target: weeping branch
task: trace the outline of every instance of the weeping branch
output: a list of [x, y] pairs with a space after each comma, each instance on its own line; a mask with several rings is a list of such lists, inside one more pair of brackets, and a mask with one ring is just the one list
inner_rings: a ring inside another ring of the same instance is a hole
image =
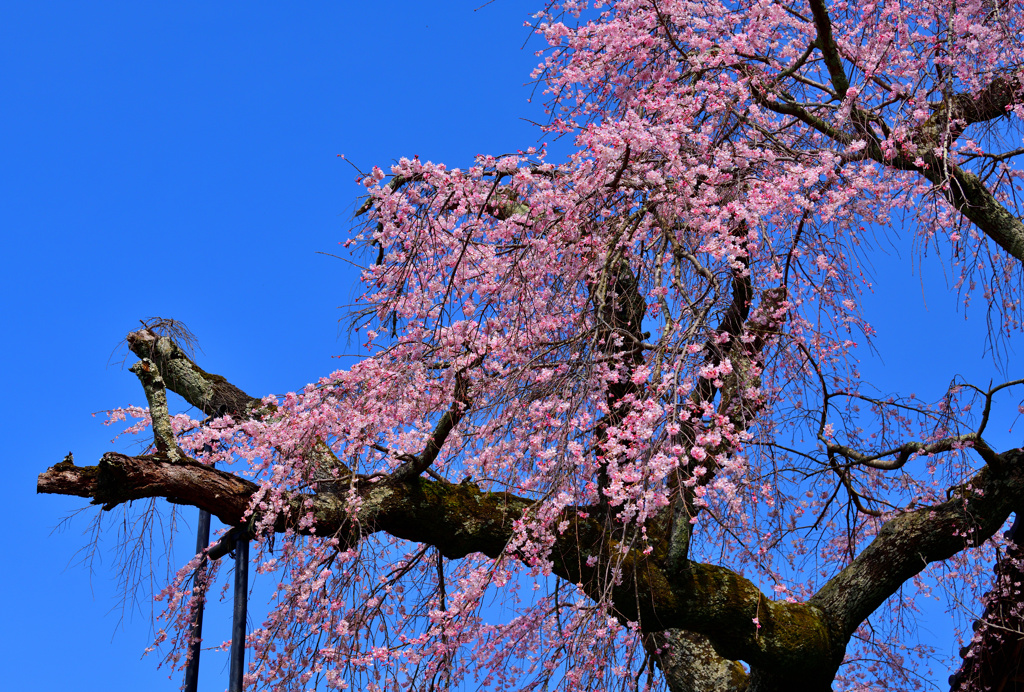
[[[565, 528], [553, 537], [550, 555], [554, 575], [580, 587], [594, 600], [608, 604], [622, 623], [637, 623], [641, 633], [652, 638], [653, 651], [677, 645], [676, 653], [665, 651], [659, 663], [680, 690], [688, 676], [700, 671], [679, 668], [679, 651], [704, 651], [703, 672], [730, 680], [728, 690], [828, 690], [851, 634], [866, 617], [927, 565], [991, 538], [1012, 512], [1024, 510], [1024, 451], [1015, 449], [999, 454], [999, 464], [987, 464], [946, 502], [897, 515], [884, 524], [877, 536], [846, 568], [826, 583], [807, 603], [771, 600], [745, 577], [723, 566], [693, 562], [683, 555], [671, 556], [666, 544], [648, 552], [623, 546], [601, 516], [589, 516], [582, 508], [566, 507], [554, 523]], [[284, 509], [274, 516], [272, 531], [309, 534], [311, 527], [298, 519], [311, 511], [317, 536], [334, 535], [342, 546], [353, 546], [375, 532], [435, 547], [446, 559], [461, 559], [473, 553], [527, 559], [508, 551], [517, 523], [529, 519], [537, 502], [509, 493], [486, 492], [474, 484], [437, 482], [410, 473], [385, 476], [349, 476], [347, 484], [317, 483], [310, 490], [284, 492]], [[95, 466], [77, 467], [70, 456], [38, 476], [37, 492], [84, 497], [108, 510], [136, 499], [160, 498], [205, 509], [228, 525], [243, 529], [260, 524], [261, 515], [252, 502], [259, 485], [184, 456], [171, 460], [159, 446], [156, 454], [132, 456], [109, 452]], [[177, 376], [163, 378], [200, 403], [211, 404], [210, 389], [189, 385], [203, 374], [188, 357], [166, 357]], [[749, 680], [735, 676], [737, 659], [751, 665]], [[612, 564], [621, 576], [610, 585], [604, 576]], [[218, 392], [241, 392], [224, 381]], [[169, 343], [156, 355], [178, 353]], [[770, 321], [773, 310], [770, 304], [760, 311]], [[445, 441], [436, 435], [432, 443], [439, 447]], [[247, 410], [255, 410], [250, 396]]]

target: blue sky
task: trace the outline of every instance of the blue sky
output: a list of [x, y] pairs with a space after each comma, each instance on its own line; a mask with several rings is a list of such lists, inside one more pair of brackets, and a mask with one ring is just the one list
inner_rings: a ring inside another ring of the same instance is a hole
[[[215, 3], [7, 2], [0, 30], [0, 129], [0, 214], [7, 260], [2, 283], [2, 417], [11, 494], [3, 586], [1, 664], [9, 690], [176, 690], [180, 681], [140, 655], [152, 639], [148, 604], [124, 614], [118, 605], [109, 532], [92, 574], [76, 562], [76, 551], [87, 543], [88, 519], [78, 518], [61, 532], [53, 529], [83, 502], [35, 494], [36, 475], [72, 451], [79, 464], [94, 463], [106, 449], [123, 448], [91, 413], [145, 400], [134, 376], [121, 366], [120, 340], [144, 318], [157, 315], [183, 320], [200, 339], [202, 364], [256, 395], [293, 390], [345, 363], [332, 357], [351, 351], [338, 322], [356, 291], [351, 266], [317, 252], [335, 252], [351, 226], [359, 192], [354, 169], [339, 154], [365, 169], [408, 155], [465, 166], [478, 153], [501, 154], [534, 145], [541, 134], [526, 121], [544, 119], [539, 102], [529, 103], [535, 42], [523, 24], [538, 3], [509, 0], [274, 3], [224, 1]], [[965, 323], [936, 263], [912, 274], [907, 240], [896, 238], [894, 253], [877, 261], [879, 293], [869, 301], [885, 360], [865, 364], [882, 388], [937, 397], [956, 372], [983, 383], [998, 375], [983, 358], [983, 314]], [[226, 685], [226, 657], [205, 659], [201, 690], [222, 690]], [[227, 613], [207, 619], [227, 638]], [[1001, 436], [996, 446], [1017, 446], [1014, 436]]]

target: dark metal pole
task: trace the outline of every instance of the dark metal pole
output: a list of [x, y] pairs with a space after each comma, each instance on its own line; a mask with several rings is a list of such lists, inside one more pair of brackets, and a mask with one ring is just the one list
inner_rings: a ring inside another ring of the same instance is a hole
[[[197, 692], [203, 621], [208, 558], [204, 557], [194, 573], [194, 586], [201, 588], [204, 593], [203, 599], [197, 603], [196, 610], [190, 629], [190, 637], [188, 662], [185, 674], [184, 692]], [[200, 509], [197, 527], [196, 554], [200, 553], [208, 548], [209, 542], [211, 516], [208, 511]], [[213, 447], [209, 444], [205, 444], [203, 450], [207, 454], [212, 453]]]
[[[187, 669], [185, 673], [184, 692], [197, 692], [205, 596], [197, 603], [190, 629], [190, 638]], [[197, 531], [196, 554], [206, 549], [209, 543], [211, 516], [207, 510], [200, 510]], [[205, 591], [205, 581], [207, 577], [207, 559], [204, 557], [194, 574], [194, 586]]]
[[234, 606], [228, 692], [243, 692], [243, 678], [245, 663], [245, 642], [247, 611], [247, 587], [248, 551], [249, 541], [245, 531], [240, 531], [235, 543]]

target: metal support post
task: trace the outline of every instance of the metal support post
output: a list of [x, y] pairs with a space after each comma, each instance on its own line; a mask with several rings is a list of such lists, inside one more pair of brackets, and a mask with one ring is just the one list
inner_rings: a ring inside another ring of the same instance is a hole
[[[197, 603], [190, 629], [190, 639], [188, 657], [188, 662], [185, 674], [184, 692], [197, 692], [205, 597]], [[211, 514], [205, 510], [200, 510], [197, 529], [196, 551], [197, 555], [208, 547], [209, 541]], [[207, 560], [205, 556], [195, 571], [193, 582], [196, 587], [205, 591], [205, 581], [207, 577]]]
[[243, 692], [243, 677], [245, 665], [245, 644], [247, 609], [247, 586], [248, 556], [249, 539], [245, 531], [240, 531], [237, 536], [234, 550], [235, 558], [234, 587], [234, 608], [232, 630], [232, 640], [230, 653], [229, 692]]

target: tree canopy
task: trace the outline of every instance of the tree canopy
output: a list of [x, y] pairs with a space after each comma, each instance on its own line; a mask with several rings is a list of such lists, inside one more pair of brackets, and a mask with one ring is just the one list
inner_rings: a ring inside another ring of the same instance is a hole
[[[267, 620], [249, 634], [251, 687], [274, 689], [546, 689], [793, 690], [915, 688], [913, 610], [923, 590], [952, 581], [976, 603], [990, 586], [974, 569], [1003, 544], [999, 531], [1024, 505], [1024, 450], [992, 448], [985, 437], [995, 396], [1024, 382], [1011, 376], [998, 384], [954, 381], [939, 402], [878, 393], [859, 377], [856, 349], [874, 334], [861, 309], [876, 228], [911, 235], [946, 262], [963, 297], [983, 301], [995, 341], [1017, 336], [1024, 233], [1017, 196], [1020, 116], [1024, 115], [1023, 9], [1019, 2], [712, 2], [708, 0], [564, 1], [539, 12], [535, 27], [549, 45], [534, 76], [550, 98], [546, 133], [574, 143], [566, 162], [552, 164], [541, 146], [455, 168], [413, 157], [363, 176], [367, 197], [347, 245], [364, 264], [362, 297], [347, 324], [370, 356], [284, 397], [254, 397], [197, 365], [181, 325], [161, 319], [127, 335], [147, 403], [112, 413], [154, 441], [145, 454], [108, 453], [93, 467], [64, 460], [39, 476], [39, 491], [84, 496], [106, 510], [143, 497], [203, 508], [252, 537], [258, 576], [279, 583]], [[198, 554], [160, 594], [170, 660], [180, 662], [196, 603], [215, 591], [216, 580], [193, 582]], [[975, 635], [1011, 641], [1021, 624], [1019, 594], [999, 624]], [[178, 392], [196, 412], [170, 415], [165, 390]]]

